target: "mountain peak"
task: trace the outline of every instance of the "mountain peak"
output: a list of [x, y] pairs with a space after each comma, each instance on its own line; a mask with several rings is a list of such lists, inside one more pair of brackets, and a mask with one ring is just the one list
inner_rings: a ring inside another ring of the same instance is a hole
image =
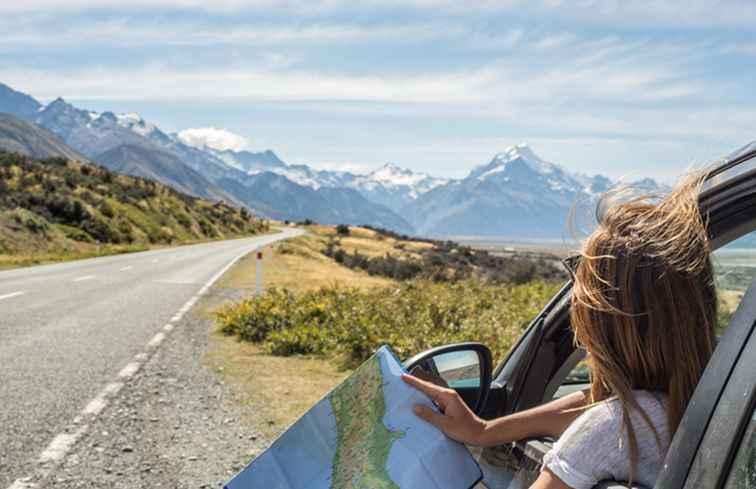
[[157, 130], [156, 126], [154, 124], [148, 123], [137, 113], [133, 112], [125, 113], [114, 116], [117, 123], [122, 127], [129, 129], [138, 134], [145, 137]]
[[403, 185], [412, 186], [425, 179], [429, 176], [423, 173], [415, 173], [408, 169], [400, 167], [394, 163], [388, 162], [378, 169], [372, 172], [368, 176], [369, 179], [374, 181], [396, 185]]
[[66, 107], [70, 106], [63, 98], [59, 96], [51, 102], [49, 103], [47, 107], [49, 108]]
[[381, 175], [386, 176], [392, 175], [411, 176], [415, 173], [408, 169], [401, 167], [396, 164], [392, 162], [388, 162], [378, 169], [371, 172], [371, 175], [376, 176], [380, 178]]
[[504, 163], [516, 160], [517, 159], [522, 159], [528, 162], [536, 162], [540, 163], [543, 162], [532, 150], [527, 144], [519, 144], [517, 145], [509, 146], [502, 152], [495, 155], [494, 159]]
[[75, 107], [71, 104], [66, 101], [61, 97], [57, 97], [57, 98], [45, 106], [42, 110], [49, 113], [73, 113], [81, 111]]
[[513, 165], [541, 175], [548, 175], [554, 173], [557, 169], [556, 165], [545, 161], [535, 154], [529, 146], [525, 144], [520, 144], [507, 147], [503, 152], [497, 153], [489, 163], [478, 167], [473, 170], [468, 177], [483, 180], [495, 174], [508, 172], [513, 169]]
[[9, 86], [0, 82], [0, 112], [9, 113], [26, 120], [31, 120], [36, 114], [42, 106], [37, 100], [26, 94], [15, 90]]

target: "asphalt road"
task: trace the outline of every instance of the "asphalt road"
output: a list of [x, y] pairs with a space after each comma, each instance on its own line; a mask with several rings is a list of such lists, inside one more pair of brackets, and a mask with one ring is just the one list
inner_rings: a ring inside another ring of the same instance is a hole
[[175, 314], [215, 276], [237, 257], [258, 247], [299, 234], [298, 230], [286, 229], [281, 233], [251, 238], [195, 245], [0, 272], [0, 419], [0, 488], [8, 487], [31, 471], [52, 440], [69, 426], [108, 383], [113, 381]]

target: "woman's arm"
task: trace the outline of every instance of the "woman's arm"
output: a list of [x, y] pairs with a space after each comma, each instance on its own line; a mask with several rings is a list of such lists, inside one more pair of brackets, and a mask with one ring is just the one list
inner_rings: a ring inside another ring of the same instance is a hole
[[486, 427], [481, 436], [481, 446], [492, 446], [524, 439], [548, 436], [556, 438], [560, 436], [573, 421], [583, 412], [579, 409], [587, 404], [588, 397], [586, 392], [579, 391], [530, 409], [492, 420], [486, 422]]
[[490, 421], [484, 420], [475, 415], [453, 389], [443, 388], [409, 375], [403, 375], [404, 381], [429, 396], [440, 407], [441, 413], [434, 411], [426, 406], [416, 405], [414, 409], [417, 415], [440, 429], [452, 439], [475, 446], [494, 446], [522, 439], [543, 436], [558, 437], [581, 412], [573, 410], [587, 405], [587, 393], [577, 392], [534, 408]]

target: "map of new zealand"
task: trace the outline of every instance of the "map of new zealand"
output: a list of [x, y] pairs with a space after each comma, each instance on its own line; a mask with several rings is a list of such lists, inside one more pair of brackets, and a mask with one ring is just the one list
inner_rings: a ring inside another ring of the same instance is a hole
[[425, 395], [406, 385], [401, 379], [403, 367], [388, 347], [383, 346], [348, 378], [314, 406], [228, 484], [227, 489], [408, 489], [415, 488], [470, 489], [482, 478], [482, 472], [465, 446], [449, 439], [435, 428], [416, 417], [412, 411], [412, 404], [433, 405]]

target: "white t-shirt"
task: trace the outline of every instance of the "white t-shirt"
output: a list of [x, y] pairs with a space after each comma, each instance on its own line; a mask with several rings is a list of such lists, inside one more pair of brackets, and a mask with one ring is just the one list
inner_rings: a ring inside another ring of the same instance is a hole
[[[569, 486], [575, 489], [589, 489], [602, 480], [628, 481], [630, 469], [630, 455], [626, 432], [622, 428], [622, 408], [617, 399], [603, 402], [589, 409], [578, 417], [565, 431], [550, 451], [545, 454], [542, 467], [547, 468]], [[638, 451], [638, 462], [635, 469], [633, 482], [650, 488], [654, 485], [670, 443], [668, 428], [665, 395], [646, 391], [633, 391], [636, 401], [649, 417], [659, 436], [660, 448], [654, 433], [639, 413], [630, 409], [630, 417], [637, 441]]]

